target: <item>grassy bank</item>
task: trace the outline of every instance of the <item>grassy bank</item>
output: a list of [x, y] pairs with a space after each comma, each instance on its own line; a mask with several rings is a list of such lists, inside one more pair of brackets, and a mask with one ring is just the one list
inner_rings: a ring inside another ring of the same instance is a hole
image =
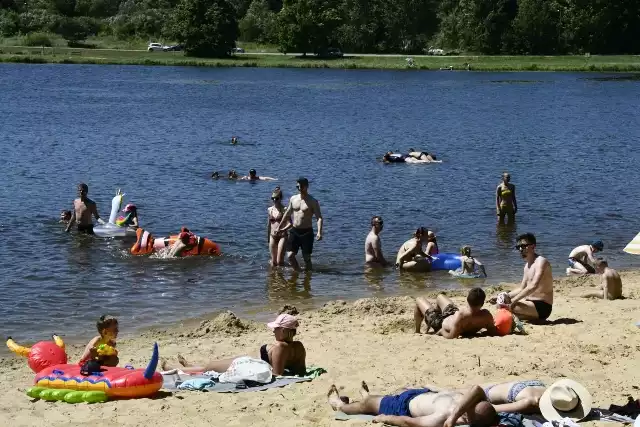
[[[248, 53], [225, 59], [211, 59], [186, 57], [182, 52], [151, 52], [128, 50], [86, 49], [56, 47], [48, 48], [12, 47], [2, 46], [0, 50], [0, 62], [35, 63], [98, 64], [226, 67], [332, 68], [345, 69], [408, 69], [406, 56], [346, 56], [340, 59], [318, 59], [312, 56], [304, 58], [291, 55], [263, 55]], [[437, 57], [414, 57], [414, 69], [429, 70], [451, 69], [456, 70], [466, 70], [468, 63], [471, 70], [480, 71], [597, 71], [620, 72], [640, 72], [640, 56], [554, 56], [550, 57], [534, 56], [479, 56]]]

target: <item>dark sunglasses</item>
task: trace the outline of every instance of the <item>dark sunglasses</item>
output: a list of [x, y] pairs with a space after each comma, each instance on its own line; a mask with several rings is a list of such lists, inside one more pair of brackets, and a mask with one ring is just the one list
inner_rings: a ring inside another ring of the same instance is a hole
[[522, 251], [524, 249], [532, 245], [531, 243], [526, 243], [528, 244], [520, 244], [515, 246], [515, 249], [518, 250]]
[[282, 198], [280, 197], [271, 197], [272, 202], [273, 201], [279, 200]]

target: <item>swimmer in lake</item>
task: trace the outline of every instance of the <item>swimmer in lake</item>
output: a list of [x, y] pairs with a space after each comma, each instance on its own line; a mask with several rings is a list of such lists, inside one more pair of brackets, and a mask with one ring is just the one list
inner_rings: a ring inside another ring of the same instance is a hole
[[218, 171], [214, 171], [211, 175], [211, 179], [220, 179], [220, 175]]
[[264, 181], [274, 181], [277, 179], [275, 178], [263, 176], [258, 176], [256, 170], [254, 169], [250, 169], [249, 174], [248, 176], [244, 176], [238, 179], [244, 180], [255, 181], [259, 180]]
[[382, 159], [384, 163], [405, 163], [406, 157], [405, 155], [396, 153], [390, 151], [386, 153], [385, 153]]
[[72, 215], [68, 223], [65, 231], [68, 232], [73, 225], [77, 223], [77, 231], [83, 233], [90, 234], [94, 234], [92, 218], [94, 215], [99, 224], [104, 224], [104, 221], [100, 217], [97, 210], [97, 206], [95, 202], [87, 197], [88, 193], [88, 186], [84, 183], [78, 184], [78, 198], [74, 200]]
[[231, 180], [235, 180], [239, 179], [239, 177], [237, 173], [234, 169], [230, 170], [229, 169], [228, 175], [228, 179]]
[[487, 277], [486, 271], [484, 265], [476, 259], [471, 255], [471, 246], [463, 246], [461, 249], [461, 261], [462, 265], [458, 272], [462, 275], [473, 275], [481, 273], [485, 277]]
[[171, 247], [168, 254], [169, 257], [181, 257], [186, 252], [194, 248], [198, 244], [198, 240], [197, 236], [193, 233], [186, 227], [182, 227], [180, 232], [176, 241]]
[[421, 227], [416, 230], [412, 239], [405, 242], [401, 247], [397, 254], [395, 267], [399, 269], [418, 271], [430, 271], [432, 257], [423, 251], [423, 245], [428, 242], [428, 232], [425, 227]]
[[238, 142], [238, 137], [234, 136], [231, 139], [231, 145], [236, 145]]
[[506, 224], [513, 224], [515, 220], [515, 215], [517, 212], [516, 189], [514, 184], [510, 183], [511, 178], [509, 172], [504, 172], [502, 176], [502, 182], [497, 186], [496, 193], [496, 214], [499, 219], [499, 224], [504, 224], [505, 216], [507, 220]]
[[59, 222], [61, 223], [68, 224], [72, 216], [72, 215], [71, 211], [67, 210], [62, 210], [60, 213], [60, 217]]
[[365, 240], [365, 262], [368, 267], [385, 267], [389, 264], [384, 257], [382, 252], [380, 234], [383, 228], [383, 219], [379, 216], [374, 216], [371, 220], [371, 229]]
[[139, 227], [137, 207], [133, 204], [129, 203], [131, 204], [127, 204], [123, 210], [124, 216], [119, 217], [116, 221], [116, 225], [123, 227], [130, 227], [137, 228]]
[[426, 152], [419, 152], [414, 149], [415, 148], [410, 148], [409, 151], [408, 156], [417, 160], [428, 161], [430, 162], [438, 160], [434, 154], [430, 154]]

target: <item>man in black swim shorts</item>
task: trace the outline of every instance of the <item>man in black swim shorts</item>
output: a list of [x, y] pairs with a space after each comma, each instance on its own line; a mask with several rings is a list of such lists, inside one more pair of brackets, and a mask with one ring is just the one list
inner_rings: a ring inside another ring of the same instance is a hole
[[311, 262], [311, 255], [313, 251], [314, 235], [312, 224], [313, 215], [316, 217], [318, 230], [315, 237], [318, 241], [322, 239], [323, 220], [318, 201], [308, 193], [309, 182], [306, 178], [302, 177], [297, 180], [297, 187], [299, 194], [292, 196], [284, 213], [278, 231], [287, 224], [286, 219], [292, 216], [291, 222], [293, 227], [289, 229], [287, 256], [291, 265], [294, 269], [299, 270], [299, 265], [296, 258], [297, 253], [301, 248], [306, 270], [310, 270], [312, 265]]

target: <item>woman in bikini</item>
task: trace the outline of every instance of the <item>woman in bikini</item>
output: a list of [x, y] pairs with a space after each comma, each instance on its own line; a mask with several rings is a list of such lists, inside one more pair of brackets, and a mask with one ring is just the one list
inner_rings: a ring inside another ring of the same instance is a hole
[[[301, 342], [293, 340], [299, 324], [296, 318], [288, 314], [281, 314], [273, 321], [266, 325], [273, 331], [275, 339], [275, 343], [262, 345], [259, 350], [259, 358], [272, 366], [273, 374], [277, 376], [285, 374], [285, 370], [292, 375], [304, 375], [306, 372], [306, 350]], [[178, 355], [178, 360], [181, 366], [179, 367], [171, 367], [164, 360], [161, 367], [164, 371], [177, 368], [186, 373], [199, 373], [213, 371], [221, 373], [227, 371], [231, 364], [237, 357], [221, 360], [216, 360], [207, 362], [199, 366], [195, 366], [187, 361], [183, 356]]]
[[497, 186], [496, 193], [496, 213], [499, 219], [499, 224], [503, 224], [506, 216], [507, 219], [507, 224], [512, 224], [515, 220], [515, 215], [517, 212], [516, 192], [515, 185], [510, 183], [510, 173], [504, 172], [502, 176], [502, 182]]
[[427, 228], [421, 227], [415, 231], [413, 238], [405, 242], [401, 247], [397, 254], [395, 268], [411, 271], [430, 271], [431, 267], [431, 256], [426, 253], [423, 249], [423, 245], [427, 243], [428, 237]]
[[424, 152], [419, 152], [412, 148], [410, 148], [409, 151], [408, 156], [413, 158], [417, 160], [428, 161], [430, 162], [437, 161], [435, 154], [432, 154]]
[[435, 233], [432, 231], [428, 231], [427, 236], [427, 245], [425, 251], [429, 256], [435, 256], [439, 254], [439, 250]]
[[483, 386], [473, 386], [464, 396], [445, 424], [453, 426], [460, 416], [479, 402], [487, 400], [492, 404], [497, 412], [531, 414], [535, 414], [540, 413], [539, 404], [540, 399], [547, 387], [540, 380], [527, 380], [525, 381], [514, 381], [502, 383], [496, 383]]
[[287, 230], [292, 226], [288, 219], [286, 225], [282, 230], [278, 231], [283, 215], [285, 208], [282, 202], [283, 196], [280, 187], [276, 187], [270, 197], [273, 202], [273, 206], [269, 207], [267, 211], [268, 216], [267, 227], [268, 244], [271, 256], [270, 265], [274, 267], [284, 265], [284, 258], [288, 232]]

